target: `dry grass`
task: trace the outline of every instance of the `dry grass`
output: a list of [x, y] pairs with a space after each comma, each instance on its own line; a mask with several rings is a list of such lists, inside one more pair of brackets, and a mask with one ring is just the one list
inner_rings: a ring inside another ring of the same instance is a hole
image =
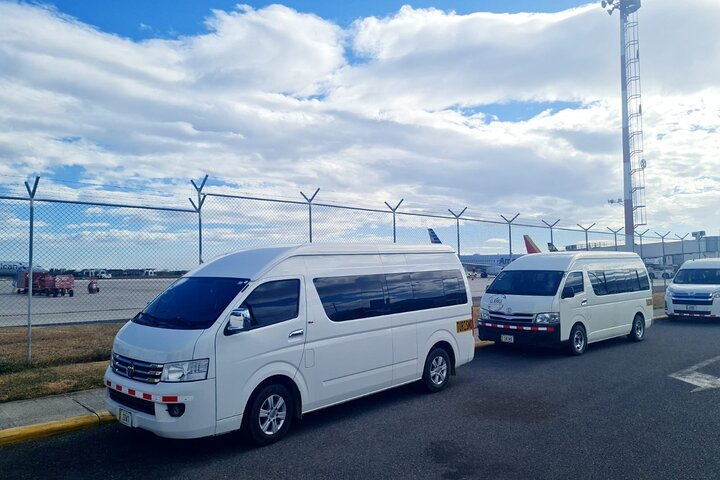
[[[32, 362], [34, 366], [52, 366], [76, 363], [83, 363], [109, 359], [113, 338], [123, 323], [110, 323], [108, 324], [80, 325], [61, 327], [33, 327], [32, 332]], [[27, 368], [25, 364], [27, 353], [27, 330], [21, 327], [0, 329], [0, 374]]]
[[656, 292], [658, 293], [653, 293], [653, 306], [655, 309], [664, 308], [664, 304], [665, 292]]
[[102, 387], [103, 375], [109, 361], [98, 361], [100, 362], [82, 363], [49, 367], [34, 367], [22, 371], [0, 375], [0, 402], [27, 399]]
[[0, 402], [23, 399], [68, 392], [102, 386], [102, 374], [109, 361], [112, 344], [115, 335], [124, 323], [110, 323], [107, 324], [80, 325], [57, 327], [34, 327], [32, 331], [32, 365], [26, 364], [27, 348], [27, 330], [23, 328], [0, 328]]

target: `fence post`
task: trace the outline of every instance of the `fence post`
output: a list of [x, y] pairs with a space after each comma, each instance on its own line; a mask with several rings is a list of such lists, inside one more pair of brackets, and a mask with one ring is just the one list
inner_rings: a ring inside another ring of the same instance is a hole
[[504, 215], [500, 215], [503, 219], [508, 225], [508, 230], [509, 250], [509, 261], [512, 262], [512, 232], [511, 227], [514, 220], [519, 216], [518, 212], [512, 219], [508, 220]]
[[[638, 236], [640, 240], [640, 256], [642, 260], [643, 258], [643, 236], [647, 234], [649, 230], [650, 229], [646, 229], [644, 232], [640, 233], [635, 232]], [[634, 247], [633, 250], [634, 252]]]
[[198, 236], [199, 260], [199, 264], [203, 264], [202, 245], [202, 212], [201, 214], [202, 207], [206, 199], [206, 195], [202, 193], [202, 189], [203, 189], [208, 178], [208, 175], [206, 174], [199, 187], [191, 178], [191, 182], [196, 191], [197, 195], [197, 206], [191, 197], [189, 200], [198, 215]]
[[624, 227], [620, 227], [620, 228], [615, 230], [609, 227], [606, 228], [614, 234], [615, 251], [618, 251], [617, 234], [621, 231], [622, 231]]
[[670, 231], [669, 230], [666, 234], [662, 235], [657, 232], [654, 232], [661, 238], [662, 246], [662, 253], [663, 257], [662, 262], [663, 271], [661, 275], [663, 279], [663, 286], [666, 287], [666, 283], [665, 270], [666, 266], [665, 251], [665, 238], [670, 235]]
[[577, 224], [583, 231], [584, 229], [585, 235], [586, 251], [589, 251], [588, 232], [591, 229], [595, 226], [595, 223], [594, 222], [591, 226], [586, 228], [579, 224]]
[[680, 240], [681, 244], [682, 260], [680, 263], [681, 266], [685, 261], [684, 242], [685, 239], [688, 235], [688, 233], [684, 234], [686, 235], [680, 236], [677, 234], [674, 235]]
[[40, 177], [36, 175], [33, 187], [31, 188], [26, 180], [25, 184], [30, 200], [29, 233], [29, 248], [27, 293], [28, 297], [27, 332], [27, 363], [31, 365], [32, 359], [32, 308], [33, 286], [33, 266], [34, 232], [34, 199], [37, 189]]
[[550, 232], [550, 243], [551, 243], [553, 247], [555, 247], [554, 243], [553, 232], [553, 228], [560, 222], [560, 218], [553, 223], [551, 224], [542, 219], [542, 222], [549, 228]]
[[396, 243], [396, 212], [404, 200], [402, 198], [394, 208], [386, 201], [385, 204], [391, 211], [392, 212], [393, 224], [393, 243]]
[[455, 214], [452, 210], [448, 209], [449, 212], [455, 217], [456, 221], [457, 245], [457, 254], [460, 255], [460, 229], [459, 220], [460, 218], [468, 208], [467, 205], [459, 214]]
[[312, 203], [314, 199], [320, 190], [320, 188], [317, 188], [314, 194], [309, 198], [301, 191], [301, 194], [308, 204], [308, 208], [309, 230], [309, 243], [312, 243], [313, 240], [312, 235]]

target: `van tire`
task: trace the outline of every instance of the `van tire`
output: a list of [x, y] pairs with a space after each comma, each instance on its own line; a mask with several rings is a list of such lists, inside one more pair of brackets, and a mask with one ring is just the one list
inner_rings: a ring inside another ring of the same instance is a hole
[[643, 317], [639, 314], [637, 314], [634, 319], [632, 325], [631, 331], [628, 335], [629, 339], [634, 342], [638, 342], [642, 341], [644, 337], [645, 327], [645, 322]]
[[569, 340], [569, 350], [571, 354], [577, 356], [581, 355], [585, 352], [587, 345], [587, 336], [585, 328], [579, 323], [573, 326], [570, 333]]
[[445, 349], [437, 347], [431, 351], [426, 360], [422, 378], [425, 386], [431, 393], [435, 393], [444, 389], [448, 383], [451, 371], [450, 362], [450, 357]]
[[249, 412], [248, 425], [251, 438], [257, 445], [262, 446], [276, 442], [285, 436], [291, 425], [294, 412], [293, 397], [286, 387], [280, 384], [269, 384], [253, 396]]

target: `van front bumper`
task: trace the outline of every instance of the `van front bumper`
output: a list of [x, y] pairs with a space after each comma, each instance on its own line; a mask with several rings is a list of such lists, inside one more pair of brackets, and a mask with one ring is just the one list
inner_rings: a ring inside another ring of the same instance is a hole
[[[482, 340], [493, 341], [497, 343], [507, 343], [527, 345], [552, 346], [557, 346], [561, 344], [559, 325], [527, 325], [491, 322], [480, 321], [478, 325], [479, 339]], [[503, 341], [503, 338], [508, 339], [503, 335], [512, 337], [512, 342]]]
[[[216, 430], [215, 393], [215, 379], [191, 382], [149, 384], [137, 381], [115, 374], [109, 366], [104, 381], [106, 388], [105, 399], [109, 412], [120, 421], [120, 409], [130, 413], [131, 426], [150, 431], [161, 437], [172, 438], [195, 438], [214, 435]], [[184, 409], [182, 415], [174, 417], [169, 414], [170, 406], [183, 403]]]

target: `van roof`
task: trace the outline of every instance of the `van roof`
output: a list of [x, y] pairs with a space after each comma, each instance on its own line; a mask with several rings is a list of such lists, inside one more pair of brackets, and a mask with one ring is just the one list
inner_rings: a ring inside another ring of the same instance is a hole
[[632, 259], [639, 260], [639, 256], [632, 252], [606, 252], [585, 251], [581, 252], [557, 252], [530, 254], [524, 255], [510, 263], [504, 270], [543, 270], [566, 271], [574, 261], [582, 259], [589, 260], [598, 260], [617, 259], [628, 260]]
[[289, 245], [246, 249], [218, 256], [188, 272], [185, 276], [246, 278], [252, 280], [260, 277], [263, 273], [287, 258], [298, 256], [327, 255], [400, 254], [456, 253], [450, 246], [436, 244], [408, 245], [334, 244], [322, 244], [313, 244]]
[[720, 268], [720, 259], [692, 259], [694, 260], [689, 260], [683, 263], [681, 267], [683, 269], [690, 269], [713, 268]]

